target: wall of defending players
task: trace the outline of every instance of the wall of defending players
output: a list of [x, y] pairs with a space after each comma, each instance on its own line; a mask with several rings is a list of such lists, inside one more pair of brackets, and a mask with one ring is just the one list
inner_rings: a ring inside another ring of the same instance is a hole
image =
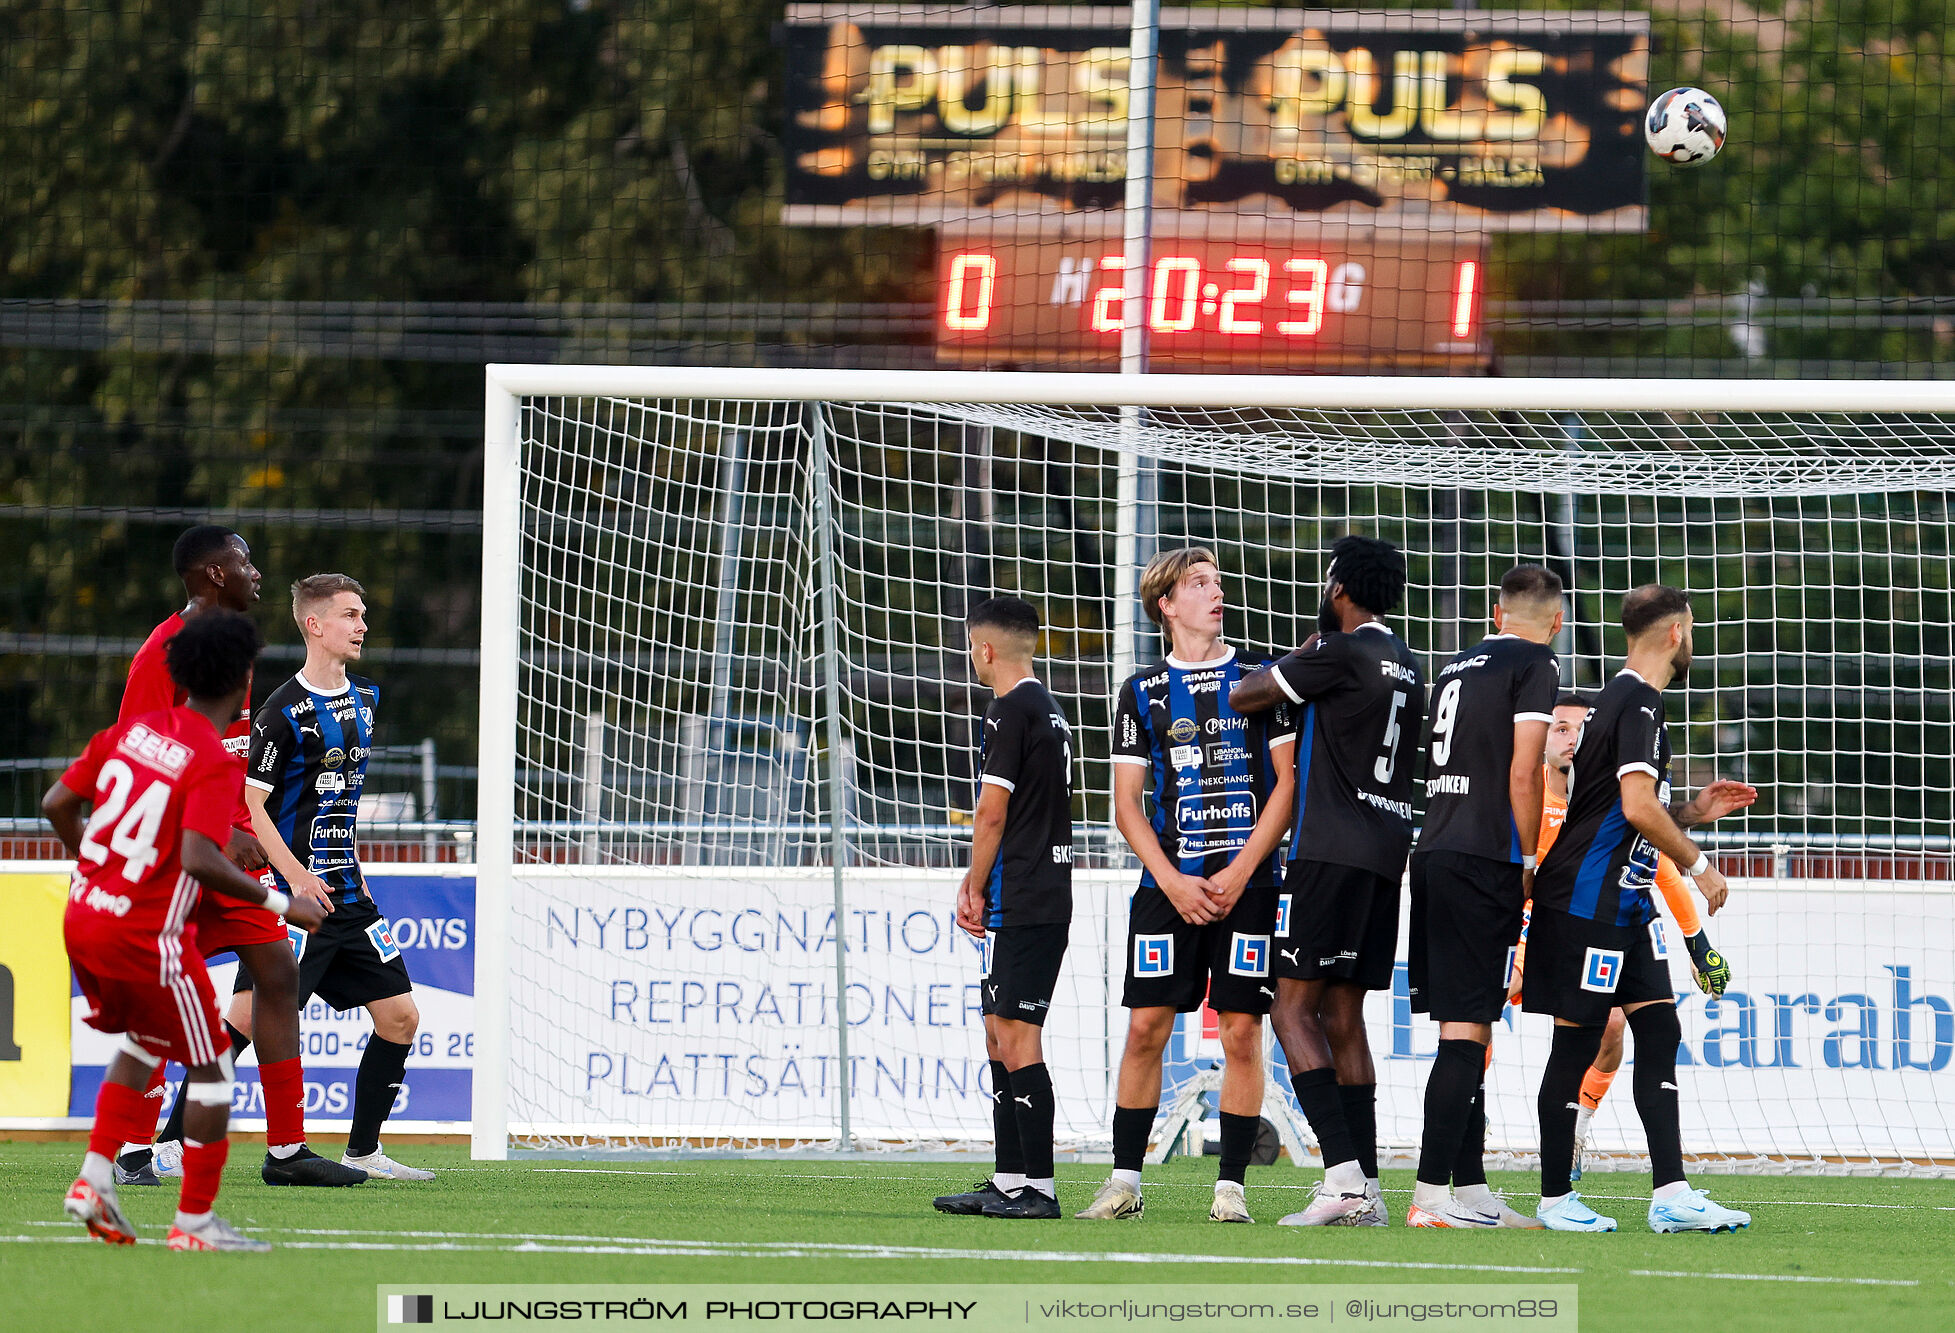
[[[835, 1059], [832, 882], [826, 870], [720, 882], [707, 902], [695, 873], [608, 871], [601, 875], [554, 873], [545, 915], [512, 939], [512, 1012], [548, 1027], [554, 1061], [513, 1075], [512, 1104], [537, 1119], [600, 1133], [822, 1133], [832, 1129]], [[1835, 1152], [1955, 1156], [1955, 916], [1945, 903], [1955, 887], [1925, 883], [1743, 882], [1718, 920], [1720, 945], [1743, 969], [1722, 999], [1704, 998], [1674, 965], [1684, 1037], [1678, 1067], [1696, 1085], [1684, 1102], [1685, 1148], [1710, 1154], [1812, 1153], [1815, 1125]], [[946, 872], [852, 872], [846, 914], [855, 1124], [870, 1132], [988, 1137], [991, 1106], [977, 1050], [979, 945], [951, 927]], [[66, 868], [36, 863], [0, 867], [0, 1127], [65, 1126], [88, 1114], [112, 1043], [80, 1022], [60, 947]], [[467, 1126], [475, 1031], [474, 878], [458, 867], [373, 874], [372, 888], [414, 975], [424, 1021], [392, 1127], [460, 1132]], [[1129, 875], [1083, 872], [1076, 876], [1075, 936], [1049, 1023], [1061, 1144], [1101, 1147], [1125, 1014], [1118, 1006]], [[1411, 1014], [1401, 962], [1389, 1003], [1371, 1007], [1382, 1141], [1416, 1144], [1433, 1025]], [[1495, 1030], [1489, 1144], [1529, 1152], [1539, 1136], [1532, 1102], [1549, 1041], [1547, 1021], [1511, 1011]], [[303, 1017], [308, 1119], [327, 1129], [347, 1119], [366, 1019], [313, 1002]], [[1187, 1016], [1168, 1054], [1171, 1086], [1220, 1055], [1198, 1013]], [[1640, 1150], [1641, 1133], [1625, 1097], [1605, 1102], [1592, 1145]], [[241, 1067], [235, 1110], [241, 1129], [262, 1127], [254, 1064]], [[548, 996], [525, 1002], [523, 978], [547, 984]]]
[[[86, 1126], [116, 1040], [83, 1023], [83, 1003], [68, 971], [62, 931], [69, 867], [44, 863], [0, 863], [0, 908], [9, 927], [0, 938], [0, 968], [14, 980], [10, 1015], [5, 975], [0, 975], [0, 1128]], [[393, 941], [407, 957], [422, 1018], [407, 1075], [388, 1127], [397, 1132], [467, 1132], [475, 1035], [474, 878], [468, 867], [430, 867], [403, 873], [376, 872], [368, 879], [376, 902], [391, 922]], [[350, 1122], [354, 1080], [371, 1024], [364, 1010], [338, 1014], [316, 997], [301, 1014], [306, 1119], [329, 1134]], [[263, 1108], [254, 1046], [239, 1062], [232, 1123], [235, 1129], [263, 1130]], [[228, 996], [236, 963], [225, 954], [210, 967], [216, 993]], [[9, 1021], [20, 1058], [10, 1059], [7, 1037]], [[181, 1069], [171, 1067], [169, 1097], [174, 1098]]]

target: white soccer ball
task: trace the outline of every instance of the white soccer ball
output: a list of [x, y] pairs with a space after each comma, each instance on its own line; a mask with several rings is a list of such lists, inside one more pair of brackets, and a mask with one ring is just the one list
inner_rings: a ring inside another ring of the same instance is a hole
[[1724, 144], [1727, 127], [1725, 112], [1715, 98], [1700, 88], [1682, 87], [1664, 92], [1651, 103], [1644, 121], [1645, 138], [1651, 150], [1659, 157], [1677, 166], [1699, 166], [1715, 156]]

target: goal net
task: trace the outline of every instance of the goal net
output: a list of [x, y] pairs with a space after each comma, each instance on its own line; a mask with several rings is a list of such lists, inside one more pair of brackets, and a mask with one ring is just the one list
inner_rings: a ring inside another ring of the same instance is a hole
[[[1721, 1000], [1699, 996], [1678, 957], [1686, 1150], [1730, 1169], [1935, 1169], [1955, 1163], [1955, 771], [1955, 615], [1948, 493], [1955, 488], [1955, 392], [1939, 385], [1045, 375], [491, 367], [488, 396], [475, 1151], [486, 1157], [520, 1146], [745, 1149], [983, 1146], [992, 1126], [977, 996], [979, 948], [951, 919], [975, 795], [975, 724], [986, 702], [965, 661], [964, 613], [994, 592], [1027, 596], [1047, 622], [1039, 672], [1075, 729], [1076, 911], [1069, 954], [1045, 1033], [1063, 1147], [1103, 1152], [1125, 1023], [1119, 1000], [1133, 859], [1110, 826], [1109, 695], [1127, 670], [1162, 650], [1133, 599], [1137, 566], [1159, 547], [1199, 543], [1220, 551], [1229, 585], [1228, 639], [1250, 655], [1285, 652], [1311, 631], [1329, 543], [1352, 530], [1388, 537], [1408, 552], [1412, 585], [1394, 624], [1428, 669], [1484, 635], [1500, 574], [1523, 559], [1555, 568], [1568, 585], [1563, 680], [1592, 690], [1621, 664], [1620, 596], [1657, 579], [1687, 589], [1697, 613], [1698, 662], [1666, 696], [1680, 790], [1730, 776], [1758, 786], [1757, 806], [1706, 831], [1735, 892], [1707, 929], [1736, 972]], [[1402, 965], [1394, 989], [1370, 1001], [1381, 1144], [1415, 1153], [1434, 1026], [1409, 1012]], [[1534, 1095], [1550, 1036], [1546, 1019], [1511, 1013], [1493, 1038], [1488, 1147], [1522, 1158], [1537, 1144]], [[1171, 1045], [1164, 1101], [1221, 1057], [1208, 1014], [1187, 1015]], [[1644, 1146], [1626, 1084], [1597, 1117], [1592, 1147], [1633, 1162]]]

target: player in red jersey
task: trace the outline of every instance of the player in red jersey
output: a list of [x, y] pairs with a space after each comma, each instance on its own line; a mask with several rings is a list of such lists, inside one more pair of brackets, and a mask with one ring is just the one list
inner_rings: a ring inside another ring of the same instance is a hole
[[188, 1068], [181, 1200], [166, 1244], [173, 1250], [264, 1251], [270, 1244], [243, 1236], [212, 1211], [226, 1157], [233, 1070], [192, 916], [203, 889], [250, 903], [311, 931], [325, 919], [320, 905], [267, 889], [223, 854], [243, 777], [219, 737], [248, 694], [252, 665], [261, 644], [255, 627], [243, 616], [217, 610], [197, 617], [166, 646], [167, 665], [188, 696], [187, 704], [144, 714], [101, 732], [43, 798], [42, 809], [76, 862], [64, 923], [67, 952], [88, 1007], [88, 1024], [123, 1037], [119, 1052], [105, 1073], [83, 1169], [64, 1200], [64, 1210], [106, 1243], [133, 1244], [137, 1236], [118, 1207], [111, 1154], [153, 1118], [142, 1090], [152, 1069], [170, 1057]]
[[[341, 1186], [362, 1183], [366, 1175], [313, 1153], [306, 1147], [303, 1110], [304, 1082], [300, 1054], [298, 969], [284, 923], [254, 904], [210, 893], [197, 906], [197, 939], [204, 959], [232, 951], [256, 983], [258, 1019], [225, 1024], [233, 1060], [256, 1038], [267, 1127], [267, 1154], [260, 1173], [267, 1184]], [[206, 524], [186, 531], [175, 544], [172, 563], [187, 592], [186, 607], [157, 626], [131, 662], [118, 722], [182, 704], [186, 696], [167, 668], [164, 650], [186, 624], [213, 610], [245, 613], [258, 599], [261, 579], [244, 538], [226, 528]], [[157, 1171], [173, 1172], [180, 1158], [187, 1102], [181, 1094], [158, 1140], [153, 1168], [147, 1132], [127, 1146], [117, 1160], [116, 1183], [160, 1185]], [[240, 786], [225, 853], [246, 872], [259, 873], [268, 861], [254, 834]], [[223, 745], [242, 774], [250, 743], [250, 696], [223, 728]], [[159, 1064], [145, 1096], [161, 1097], [163, 1070]]]

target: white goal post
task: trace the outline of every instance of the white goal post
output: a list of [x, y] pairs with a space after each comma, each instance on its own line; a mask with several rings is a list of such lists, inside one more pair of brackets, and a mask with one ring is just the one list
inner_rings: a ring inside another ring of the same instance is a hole
[[[1119, 1004], [1131, 859], [1108, 825], [1108, 697], [1128, 668], [1160, 650], [1133, 597], [1138, 566], [1158, 547], [1200, 542], [1221, 552], [1229, 585], [1228, 638], [1249, 653], [1284, 652], [1309, 632], [1329, 541], [1349, 530], [1385, 535], [1406, 549], [1413, 577], [1395, 626], [1432, 670], [1483, 632], [1499, 575], [1518, 559], [1548, 563], [1569, 585], [1563, 680], [1592, 690], [1620, 663], [1619, 598], [1649, 580], [1685, 587], [1698, 613], [1698, 664], [1667, 697], [1680, 787], [1733, 775], [1760, 787], [1760, 805], [1707, 834], [1735, 883], [1731, 905], [1707, 926], [1738, 975], [1723, 1001], [1700, 997], [1679, 965], [1686, 1151], [1723, 1168], [1941, 1171], [1955, 1159], [1955, 440], [1955, 384], [1116, 375], [491, 365], [487, 370], [474, 1154], [494, 1159], [517, 1147], [759, 1151], [980, 1146], [990, 1135], [973, 945], [950, 928], [950, 901], [968, 844], [978, 696], [964, 660], [963, 614], [994, 591], [1028, 596], [1048, 624], [1040, 671], [1075, 725], [1078, 870], [1073, 941], [1046, 1033], [1064, 1147], [1103, 1152], [1125, 1022]], [[1383, 1145], [1414, 1149], [1432, 1025], [1409, 1014], [1401, 981], [1370, 1004]], [[1518, 1015], [1495, 1032], [1488, 1145], [1520, 1159], [1530, 1152], [1546, 1022]], [[1632, 1163], [1643, 1142], [1625, 1082], [1595, 1123], [1603, 1158]], [[1170, 1079], [1181, 1087], [1220, 1058], [1196, 1014], [1170, 1046]]]

